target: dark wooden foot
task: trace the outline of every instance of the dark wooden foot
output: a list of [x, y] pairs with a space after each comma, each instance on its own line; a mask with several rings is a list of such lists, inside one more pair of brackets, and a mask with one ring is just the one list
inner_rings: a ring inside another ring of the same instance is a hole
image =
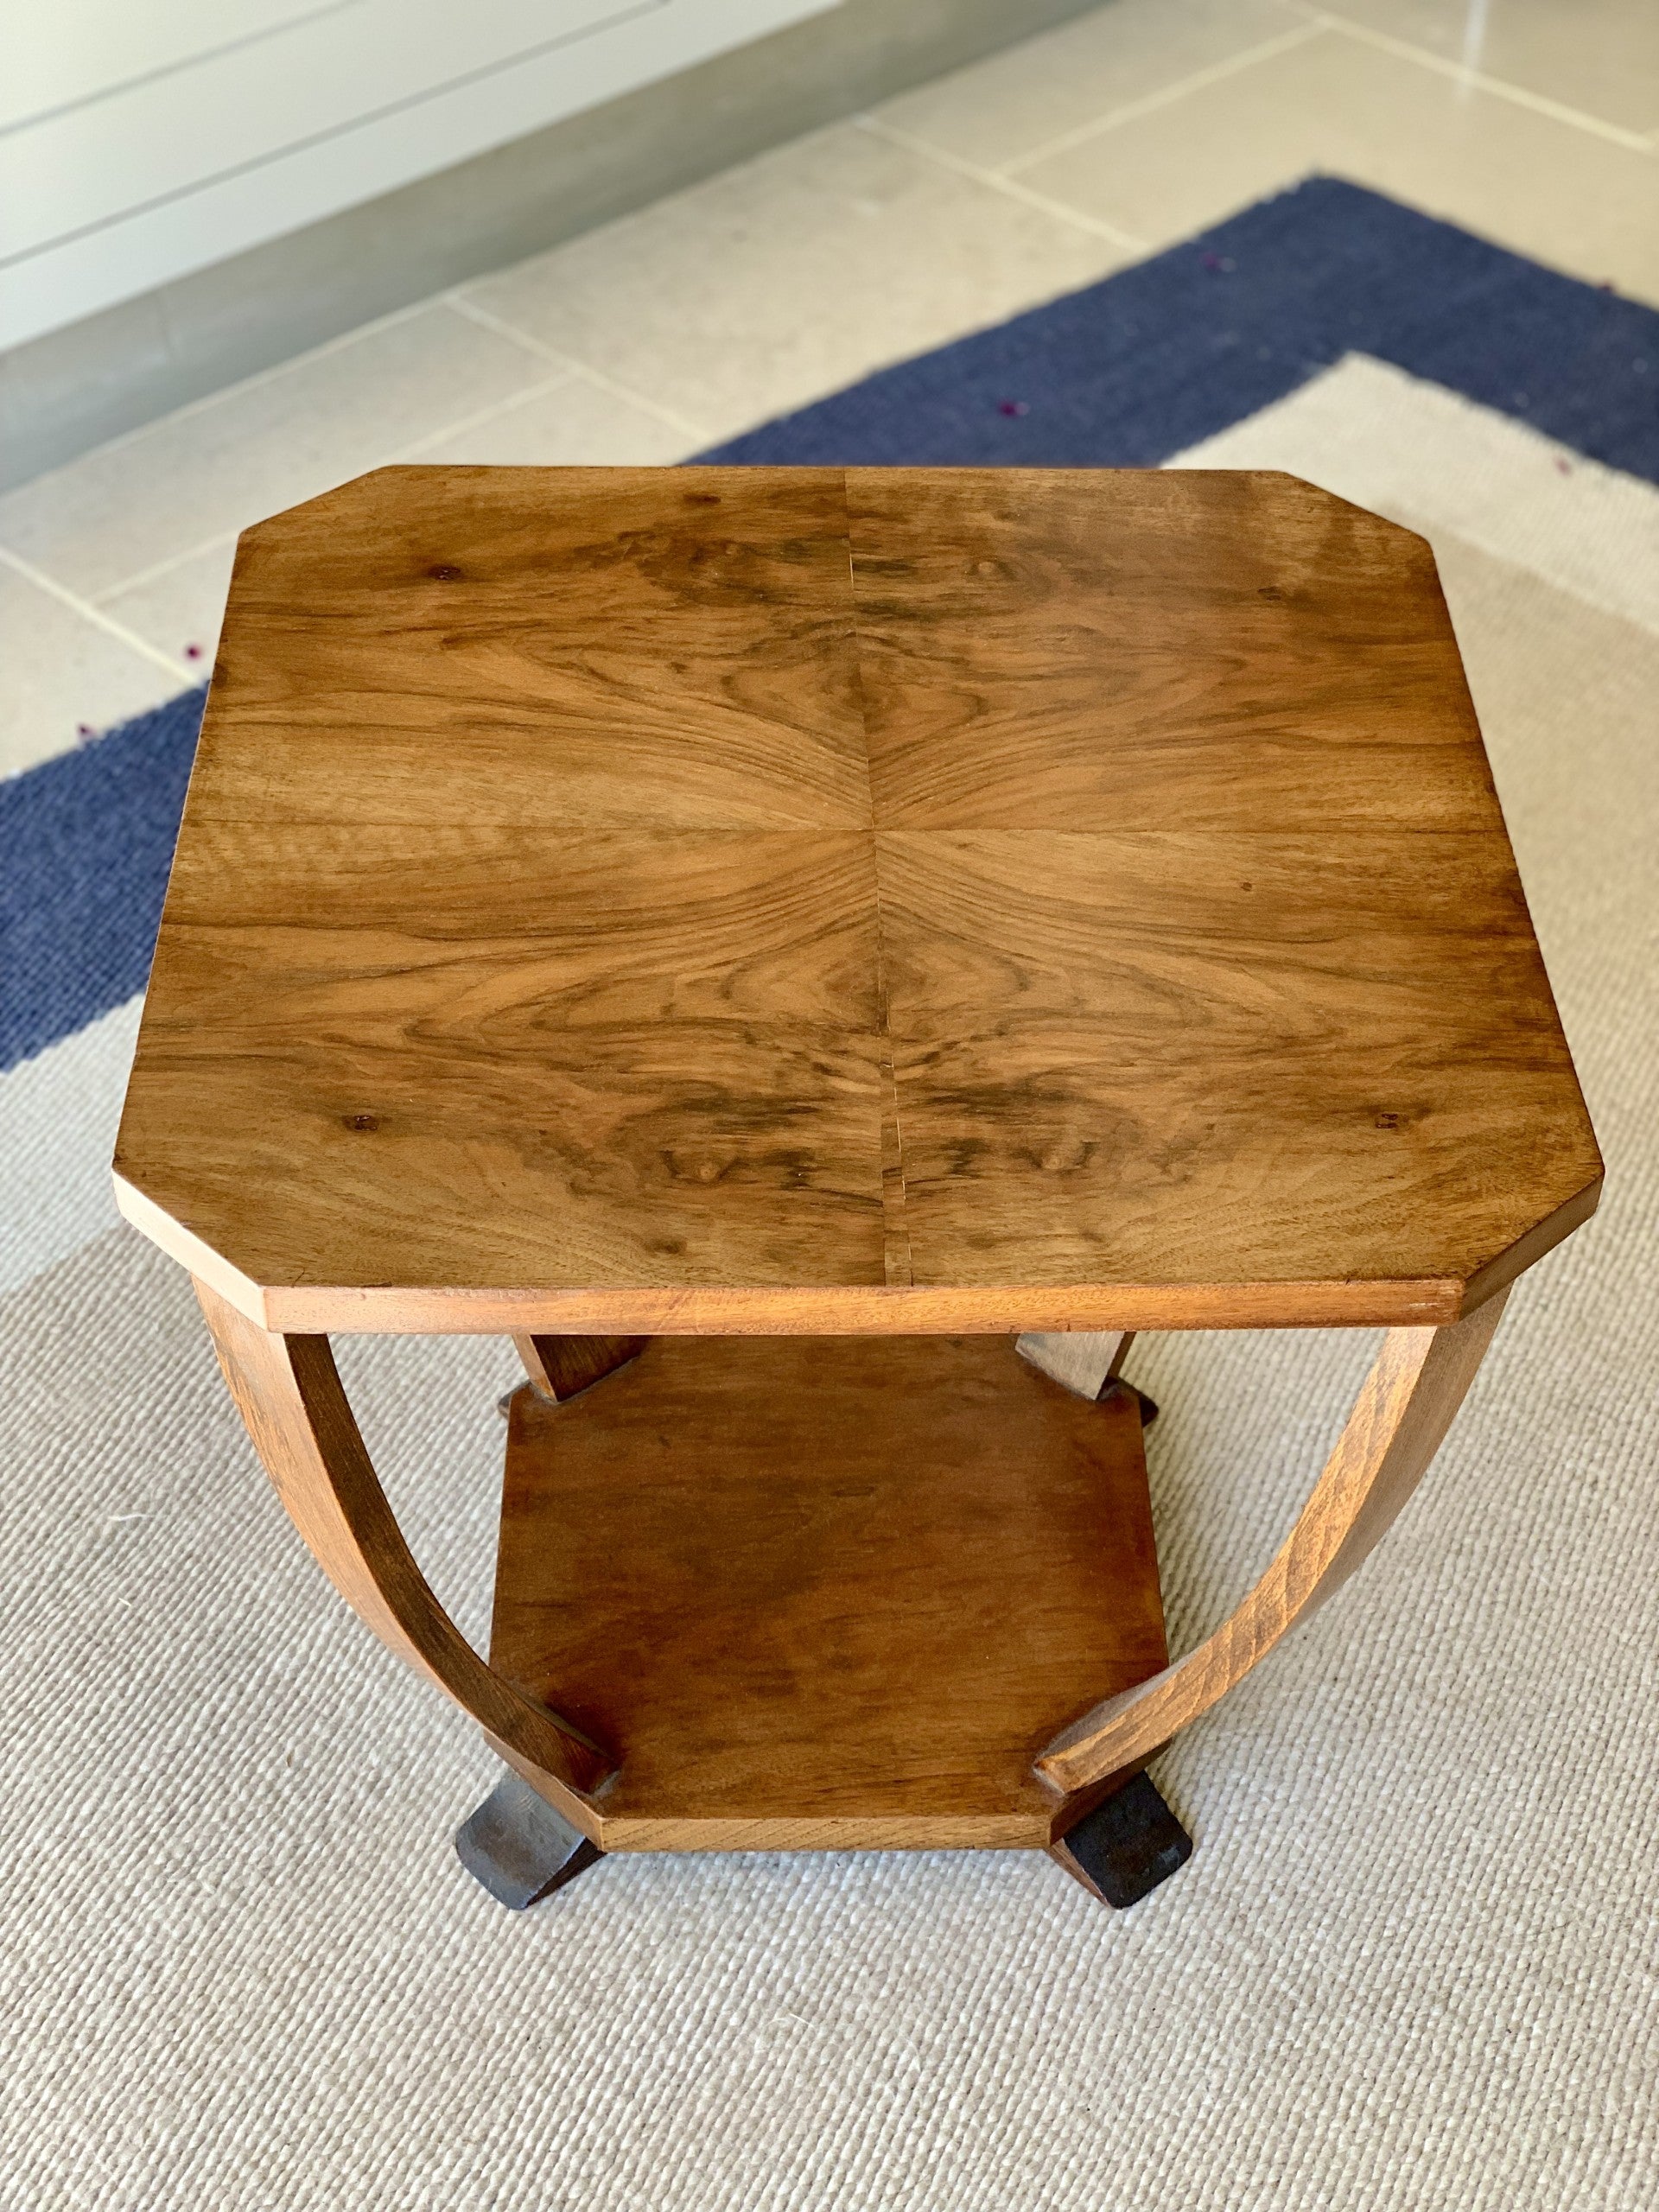
[[599, 1847], [563, 1818], [549, 1803], [517, 1775], [508, 1774], [457, 1830], [454, 1840], [457, 1854], [462, 1865], [497, 1901], [514, 1910], [524, 1910], [575, 1878], [602, 1855]]
[[1107, 1799], [1049, 1848], [1049, 1855], [1096, 1897], [1120, 1910], [1135, 1904], [1176, 1872], [1192, 1855], [1192, 1841], [1144, 1771]]

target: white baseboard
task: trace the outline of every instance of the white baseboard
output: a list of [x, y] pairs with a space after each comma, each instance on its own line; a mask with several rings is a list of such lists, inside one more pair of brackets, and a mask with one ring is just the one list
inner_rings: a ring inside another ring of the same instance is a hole
[[809, 130], [1087, 10], [1095, 0], [845, 0], [829, 10], [303, 227], [166, 282], [0, 354], [0, 489], [22, 482], [125, 431], [411, 302], [535, 253]]

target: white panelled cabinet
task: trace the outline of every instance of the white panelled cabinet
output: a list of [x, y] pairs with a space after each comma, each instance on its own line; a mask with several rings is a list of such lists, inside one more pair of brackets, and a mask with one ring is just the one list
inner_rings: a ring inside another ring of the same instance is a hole
[[18, 343], [442, 168], [829, 7], [835, 0], [48, 0], [48, 5], [12, 11], [0, 96], [0, 346]]

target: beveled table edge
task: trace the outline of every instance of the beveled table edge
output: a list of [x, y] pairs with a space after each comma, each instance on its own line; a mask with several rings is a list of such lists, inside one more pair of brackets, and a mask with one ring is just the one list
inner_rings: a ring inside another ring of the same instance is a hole
[[1481, 1306], [1595, 1212], [1602, 1185], [1600, 1175], [1471, 1276], [1160, 1284], [960, 1286], [847, 1285], [819, 1287], [635, 1286], [604, 1287], [259, 1285], [119, 1174], [112, 1175], [117, 1206], [131, 1224], [260, 1327], [285, 1333], [459, 1334], [950, 1334], [1446, 1325]]

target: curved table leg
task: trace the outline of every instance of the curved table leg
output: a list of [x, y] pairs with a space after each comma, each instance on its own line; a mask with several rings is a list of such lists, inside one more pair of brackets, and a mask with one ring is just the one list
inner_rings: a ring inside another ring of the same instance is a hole
[[419, 1570], [379, 1485], [342, 1388], [327, 1337], [267, 1332], [198, 1280], [196, 1287], [225, 1376], [264, 1465], [296, 1528], [340, 1593], [384, 1643], [452, 1696], [478, 1722], [504, 1761], [585, 1834], [598, 1827], [589, 1795], [614, 1765], [599, 1745], [493, 1671], [461, 1637]]
[[1145, 1760], [1225, 1694], [1298, 1623], [1306, 1618], [1362, 1562], [1411, 1495], [1436, 1452], [1477, 1371], [1501, 1315], [1507, 1293], [1499, 1293], [1461, 1321], [1443, 1327], [1390, 1330], [1320, 1479], [1286, 1542], [1259, 1582], [1226, 1622], [1187, 1656], [1128, 1691], [1105, 1700], [1060, 1734], [1035, 1763], [1037, 1774], [1058, 1791], [1070, 1796]]

